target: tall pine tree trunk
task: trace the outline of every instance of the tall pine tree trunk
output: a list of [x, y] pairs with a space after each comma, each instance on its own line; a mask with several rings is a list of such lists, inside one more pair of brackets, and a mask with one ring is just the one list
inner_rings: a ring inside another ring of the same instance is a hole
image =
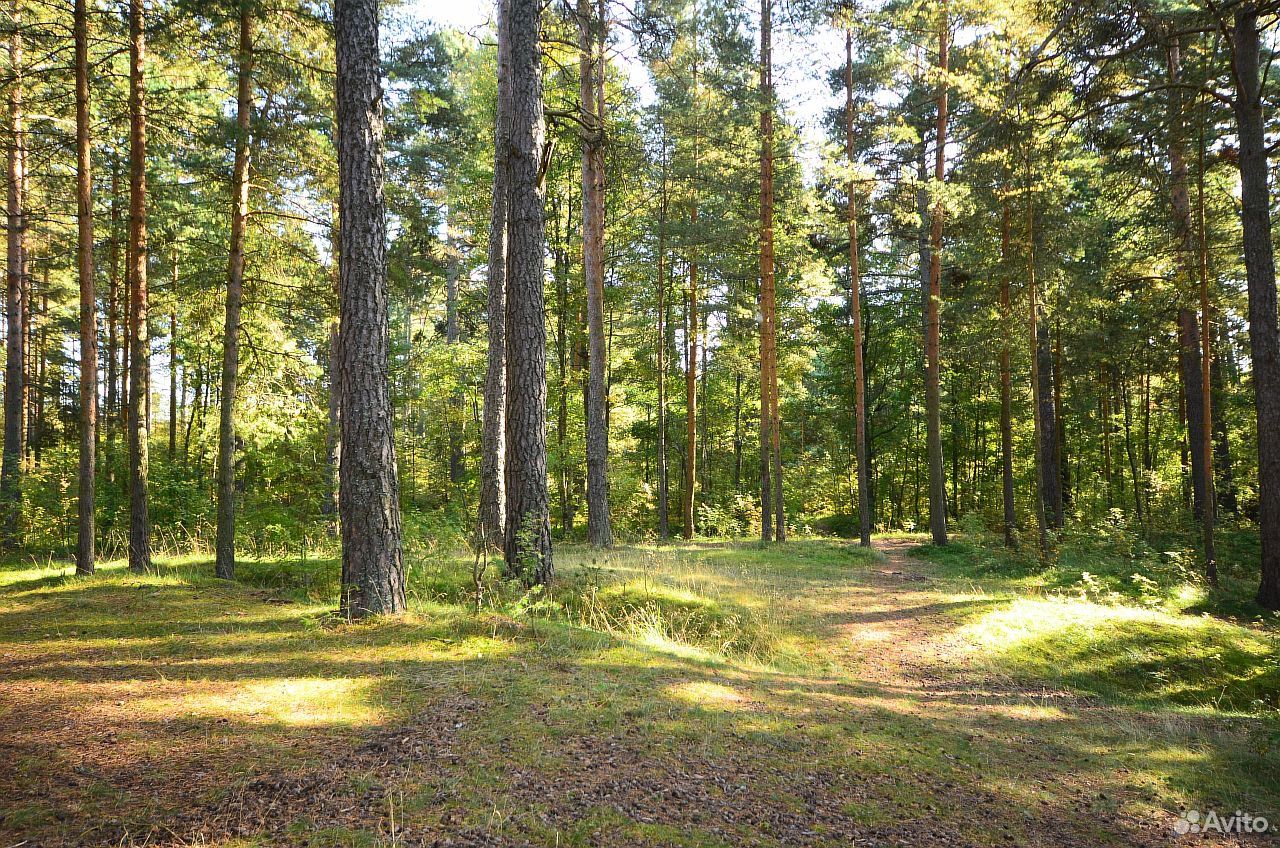
[[950, 24], [946, 0], [943, 0], [938, 30], [939, 57], [938, 68], [940, 73], [935, 142], [935, 160], [934, 177], [938, 194], [932, 209], [930, 235], [929, 282], [925, 305], [925, 361], [926, 450], [928, 461], [929, 521], [932, 540], [935, 545], [947, 545], [946, 489], [941, 440], [940, 382], [940, 348], [941, 261], [944, 209], [941, 194], [946, 175], [946, 145], [948, 114], [948, 67]]
[[541, 4], [535, 0], [509, 0], [510, 81], [509, 208], [506, 304], [506, 523], [504, 552], [508, 571], [532, 585], [549, 583], [553, 573], [546, 463], [546, 339], [543, 272], [545, 231], [541, 166], [544, 148], [540, 22]]
[[[855, 399], [855, 444], [859, 514], [859, 536], [861, 546], [870, 546], [872, 518], [866, 428], [865, 374], [864, 370], [857, 217], [855, 198], [856, 181], [851, 171], [846, 190], [848, 204], [847, 223], [849, 242], [849, 322], [853, 331]], [[855, 163], [854, 146], [854, 111], [852, 57], [852, 30], [846, 30], [846, 62], [845, 73], [846, 95], [845, 111], [846, 151], [847, 163], [851, 170]]]
[[406, 605], [401, 539], [401, 523], [388, 366], [389, 328], [385, 214], [383, 191], [383, 124], [377, 0], [336, 0], [334, 17], [336, 39], [341, 278], [340, 282], [342, 450], [339, 497], [342, 546], [342, 612], [351, 617], [400, 613]]
[[10, 69], [13, 76], [9, 91], [9, 147], [7, 153], [7, 217], [6, 357], [3, 454], [0, 460], [0, 504], [3, 508], [3, 543], [6, 548], [16, 548], [20, 541], [20, 481], [23, 458], [25, 352], [23, 326], [24, 261], [26, 222], [23, 191], [24, 178], [23, 82], [22, 78], [23, 56], [22, 24], [17, 0], [10, 0], [12, 27], [9, 46]]
[[785, 541], [785, 511], [781, 470], [777, 367], [776, 296], [774, 226], [774, 142], [772, 60], [772, 0], [761, 0], [760, 97], [761, 176], [760, 185], [760, 282], [761, 318], [760, 348], [761, 366], [761, 428], [762, 472], [762, 536], [769, 540], [763, 528], [772, 522], [774, 539]]
[[479, 507], [479, 543], [493, 549], [502, 549], [506, 530], [506, 419], [505, 408], [507, 387], [506, 324], [509, 234], [509, 208], [512, 144], [509, 126], [512, 88], [510, 0], [498, 0], [498, 95], [496, 107], [494, 166], [487, 264], [488, 353], [484, 392]]
[[129, 372], [130, 415], [128, 425], [130, 464], [129, 490], [130, 506], [128, 557], [130, 569], [136, 572], [147, 571], [151, 566], [150, 525], [148, 494], [149, 454], [149, 418], [147, 412], [150, 343], [148, 327], [146, 132], [147, 128], [146, 97], [143, 64], [145, 55], [144, 0], [131, 0], [129, 25], [130, 47], [130, 216], [129, 255], [130, 323], [131, 350]]
[[609, 506], [607, 397], [605, 384], [606, 350], [603, 318], [604, 306], [604, 124], [605, 20], [602, 2], [596, 9], [593, 0], [578, 0], [577, 10], [580, 54], [580, 97], [583, 111], [582, 158], [583, 224], [583, 266], [588, 318], [588, 379], [586, 397], [586, 433], [588, 540], [593, 546], [607, 548], [613, 545]]
[[1012, 269], [1011, 236], [1011, 212], [1007, 195], [1002, 201], [1000, 290], [1000, 311], [1003, 327], [1001, 334], [1000, 373], [1001, 408], [1000, 418], [1002, 477], [1002, 493], [1004, 538], [1006, 546], [1013, 547], [1017, 544], [1016, 532], [1015, 489], [1013, 466], [1012, 416], [1012, 379], [1010, 339], [1011, 321], [1011, 283]]
[[235, 455], [236, 451], [235, 408], [239, 370], [239, 343], [245, 262], [245, 240], [250, 198], [250, 128], [252, 105], [253, 31], [252, 0], [240, 0], [235, 150], [233, 170], [230, 251], [225, 305], [217, 478], [217, 532], [215, 573], [220, 578], [233, 580], [235, 568]]
[[74, 17], [77, 153], [76, 187], [78, 226], [78, 265], [80, 300], [80, 396], [81, 418], [76, 569], [79, 574], [92, 574], [95, 566], [95, 503], [98, 370], [97, 320], [93, 254], [94, 234], [93, 221], [88, 52], [87, 0], [75, 0]]
[[1258, 521], [1261, 537], [1261, 581], [1257, 596], [1258, 603], [1268, 609], [1280, 609], [1280, 440], [1275, 434], [1280, 433], [1280, 332], [1277, 315], [1277, 290], [1270, 216], [1269, 171], [1259, 69], [1258, 7], [1254, 2], [1246, 2], [1235, 11], [1232, 35], [1232, 68], [1236, 86], [1233, 102], [1240, 146], [1238, 161], [1241, 178], [1241, 212], [1248, 295], [1248, 312], [1258, 436]]
[[667, 137], [665, 127], [662, 135], [660, 205], [659, 209], [657, 261], [657, 330], [656, 353], [657, 405], [657, 484], [658, 530], [660, 539], [666, 540], [670, 537], [669, 506], [669, 488], [667, 450], [667, 431], [666, 363], [667, 333], [666, 228], [668, 208], [667, 161]]

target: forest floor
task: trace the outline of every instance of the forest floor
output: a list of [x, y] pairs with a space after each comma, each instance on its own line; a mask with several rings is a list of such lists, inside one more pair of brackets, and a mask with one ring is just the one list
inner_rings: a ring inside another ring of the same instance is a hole
[[402, 619], [352, 624], [333, 620], [332, 560], [247, 562], [236, 585], [215, 581], [205, 558], [173, 559], [154, 575], [134, 576], [116, 564], [79, 579], [59, 563], [0, 566], [0, 846], [124, 845], [491, 846], [845, 846], [856, 845], [1093, 846], [1269, 844], [1273, 836], [1177, 835], [1180, 810], [1258, 813], [1280, 823], [1280, 713], [1270, 701], [1280, 689], [1276, 623], [1217, 618], [1119, 598], [1096, 598], [983, 572], [966, 553], [928, 562], [916, 539], [885, 536], [874, 554], [838, 540], [801, 540], [768, 549], [746, 542], [558, 551], [561, 584], [551, 595], [495, 595], [478, 614], [471, 603], [470, 562], [438, 555], [411, 570], [412, 613]]

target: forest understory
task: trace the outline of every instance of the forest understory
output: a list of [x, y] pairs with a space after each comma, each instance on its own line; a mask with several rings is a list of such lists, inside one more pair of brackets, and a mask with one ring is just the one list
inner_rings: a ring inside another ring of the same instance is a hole
[[[1280, 812], [1280, 673], [1276, 619], [1232, 614], [1230, 594], [1248, 597], [1250, 581], [1224, 573], [1223, 588], [1207, 596], [1201, 580], [1135, 583], [1120, 548], [1097, 542], [1084, 573], [1065, 554], [1052, 569], [1003, 550], [996, 540], [965, 536], [941, 550], [910, 536], [878, 536], [874, 553], [834, 539], [800, 539], [778, 549], [740, 541], [561, 550], [555, 585], [527, 592], [449, 551], [409, 562], [408, 614], [351, 623], [336, 618], [335, 562], [326, 558], [242, 560], [237, 584], [213, 579], [211, 556], [160, 560], [155, 574], [135, 575], [116, 562], [82, 578], [61, 562], [6, 564], [0, 572], [0, 789], [0, 845], [297, 845], [322, 846], [1187, 845], [1174, 829], [1182, 810]], [[1265, 844], [1269, 836], [1214, 836], [1211, 844]]]

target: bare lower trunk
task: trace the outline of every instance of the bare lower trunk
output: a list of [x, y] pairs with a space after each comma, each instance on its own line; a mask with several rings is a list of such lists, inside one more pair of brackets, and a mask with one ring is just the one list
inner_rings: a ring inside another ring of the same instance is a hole
[[507, 373], [505, 324], [506, 320], [509, 232], [509, 211], [511, 140], [509, 125], [512, 87], [511, 68], [510, 0], [498, 0], [498, 96], [496, 108], [494, 167], [487, 265], [488, 356], [484, 392], [479, 508], [479, 543], [494, 549], [502, 549], [506, 530], [505, 470], [506, 466], [506, 419], [505, 412]]
[[21, 24], [17, 0], [11, 0], [11, 15], [14, 28], [10, 38], [9, 51], [11, 70], [14, 77], [9, 90], [9, 130], [7, 207], [6, 368], [5, 378], [3, 454], [0, 463], [0, 504], [3, 508], [3, 543], [6, 548], [16, 548], [20, 541], [20, 479], [23, 460], [22, 438], [25, 425], [23, 403], [25, 359], [23, 324], [24, 261], [26, 221], [22, 188], [25, 183], [22, 85], [23, 47]]
[[[855, 399], [855, 451], [857, 466], [857, 478], [860, 544], [865, 547], [870, 545], [872, 518], [867, 443], [864, 356], [862, 329], [857, 213], [854, 178], [850, 176], [846, 191], [848, 204], [847, 215], [850, 273], [849, 296], [849, 322], [853, 331]], [[852, 53], [852, 30], [846, 32], [846, 124], [846, 157], [851, 168], [854, 164], [854, 137]]]
[[[946, 493], [941, 439], [940, 384], [940, 305], [941, 261], [944, 209], [940, 195], [933, 207], [930, 224], [929, 286], [925, 302], [925, 361], [926, 450], [928, 459], [929, 519], [932, 540], [935, 545], [947, 545]], [[943, 0], [938, 32], [939, 50], [939, 69], [943, 75], [937, 102], [934, 179], [939, 190], [946, 179], [945, 162], [948, 109], [948, 89], [945, 76], [948, 72], [949, 26], [946, 0]]]
[[666, 240], [666, 224], [668, 208], [667, 179], [667, 140], [664, 128], [661, 164], [662, 170], [661, 199], [658, 228], [657, 285], [657, 328], [656, 351], [657, 407], [657, 481], [658, 531], [660, 539], [665, 540], [670, 537], [669, 516], [669, 489], [666, 434], [667, 419], [666, 376], [667, 321]]
[[508, 571], [531, 585], [549, 583], [553, 574], [546, 464], [546, 339], [543, 272], [545, 229], [540, 167], [544, 143], [540, 33], [540, 4], [534, 0], [509, 0], [510, 88], [509, 208], [506, 315], [506, 529], [504, 553]]
[[1002, 201], [1000, 308], [1003, 325], [1000, 359], [1001, 411], [1000, 425], [1001, 433], [1002, 489], [1004, 536], [1006, 547], [1016, 546], [1016, 516], [1014, 494], [1012, 427], [1012, 377], [1009, 332], [1012, 327], [1011, 318], [1011, 215], [1008, 200]]
[[233, 580], [235, 568], [235, 461], [236, 448], [235, 409], [239, 368], [239, 342], [245, 263], [245, 240], [250, 198], [250, 125], [252, 118], [253, 20], [249, 0], [240, 0], [239, 44], [235, 151], [233, 171], [230, 252], [225, 306], [217, 479], [218, 502], [217, 509], [216, 576]]
[[147, 127], [146, 97], [143, 69], [145, 50], [144, 19], [144, 0], [131, 0], [130, 9], [130, 257], [129, 266], [131, 350], [129, 372], [130, 413], [129, 418], [130, 479], [129, 568], [137, 573], [151, 568], [150, 523], [148, 493], [149, 453], [149, 420], [147, 412], [150, 343], [148, 329], [146, 133]]
[[762, 539], [769, 542], [771, 534], [778, 542], [786, 538], [779, 447], [776, 362], [776, 284], [775, 275], [773, 110], [771, 20], [773, 0], [761, 0], [760, 113], [761, 156], [760, 201], [760, 299], [761, 477]]
[[383, 129], [377, 0], [338, 0], [333, 16], [336, 37], [341, 277], [340, 282], [342, 450], [340, 474], [340, 505], [342, 549], [342, 612], [351, 617], [400, 613], [406, 608], [401, 539], [401, 522], [388, 373], [389, 324], [386, 264], [386, 228], [383, 191]]
[[1258, 8], [1254, 2], [1246, 2], [1235, 12], [1232, 36], [1232, 68], [1237, 87], [1233, 101], [1240, 145], [1238, 162], [1241, 176], [1241, 211], [1248, 296], [1248, 317], [1254, 381], [1258, 440], [1258, 521], [1261, 537], [1261, 578], [1257, 602], [1270, 610], [1280, 609], [1280, 439], [1274, 436], [1280, 432], [1280, 331], [1277, 314], [1277, 289], [1271, 228], [1267, 154], [1259, 66]]
[[78, 532], [76, 558], [77, 574], [92, 574], [95, 567], [95, 510], [98, 354], [97, 341], [97, 311], [94, 281], [91, 148], [89, 102], [87, 0], [75, 0], [74, 16], [77, 150], [77, 173], [76, 184], [78, 227], [78, 265], [80, 300], [80, 401], [81, 405], [78, 510]]
[[586, 434], [588, 539], [593, 546], [607, 548], [613, 545], [609, 505], [607, 395], [605, 382], [606, 350], [603, 318], [604, 306], [604, 65], [605, 25], [603, 4], [593, 10], [593, 0], [578, 0], [577, 11], [581, 54], [580, 69], [580, 97], [586, 126], [583, 132], [582, 153], [583, 229], [583, 266], [587, 305], [589, 350], [586, 400]]

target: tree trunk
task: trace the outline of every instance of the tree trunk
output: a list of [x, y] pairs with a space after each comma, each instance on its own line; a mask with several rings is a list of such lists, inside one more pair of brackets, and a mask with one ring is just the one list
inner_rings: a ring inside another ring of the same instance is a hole
[[327, 404], [326, 459], [327, 466], [326, 485], [321, 510], [328, 518], [328, 532], [332, 537], [340, 533], [339, 508], [340, 471], [341, 459], [341, 419], [340, 356], [341, 334], [340, 320], [341, 258], [341, 240], [338, 203], [332, 203], [330, 235], [331, 261], [330, 273], [332, 282], [333, 308], [329, 330], [328, 366], [329, 392]]
[[148, 328], [146, 133], [147, 129], [146, 96], [143, 69], [145, 51], [144, 0], [131, 0], [129, 25], [130, 43], [130, 197], [129, 276], [131, 309], [130, 320], [131, 349], [129, 375], [130, 412], [129, 429], [130, 477], [129, 568], [137, 573], [151, 568], [150, 524], [148, 494], [149, 452], [149, 419], [147, 415], [148, 377], [150, 344]]
[[23, 327], [24, 260], [26, 223], [23, 194], [25, 158], [23, 151], [24, 146], [22, 83], [23, 54], [22, 27], [17, 0], [11, 0], [11, 16], [14, 28], [10, 38], [9, 51], [11, 70], [14, 77], [9, 90], [9, 129], [7, 209], [6, 369], [3, 454], [0, 463], [0, 503], [4, 510], [2, 533], [4, 548], [15, 549], [20, 543], [20, 481], [23, 458], [22, 438], [25, 425], [23, 401], [25, 357]]
[[1036, 272], [1035, 227], [1035, 214], [1030, 154], [1028, 150], [1025, 159], [1026, 189], [1026, 218], [1025, 227], [1027, 251], [1029, 348], [1031, 367], [1031, 383], [1034, 429], [1034, 447], [1036, 482], [1036, 496], [1035, 501], [1040, 555], [1044, 557], [1048, 555], [1047, 495], [1045, 488], [1046, 473], [1045, 438], [1045, 423], [1043, 419], [1043, 402], [1038, 324], [1038, 302]]
[[669, 489], [666, 434], [667, 419], [666, 376], [667, 318], [666, 282], [666, 227], [668, 208], [667, 162], [667, 138], [664, 126], [662, 139], [661, 166], [661, 189], [658, 228], [657, 282], [657, 331], [656, 354], [657, 404], [657, 482], [658, 530], [660, 539], [665, 541], [670, 537], [669, 514]]
[[1000, 365], [1001, 407], [1000, 428], [1001, 432], [1002, 490], [1004, 537], [1006, 546], [1015, 547], [1017, 543], [1016, 532], [1017, 528], [1014, 493], [1015, 489], [1013, 465], [1012, 418], [1012, 383], [1011, 352], [1009, 340], [1012, 327], [1011, 314], [1011, 287], [1012, 265], [1011, 242], [1011, 211], [1007, 195], [1002, 201], [1000, 292], [1000, 312], [1002, 321]]
[[77, 151], [76, 185], [78, 225], [78, 265], [80, 300], [80, 363], [79, 390], [81, 411], [76, 569], [78, 574], [92, 574], [95, 567], [95, 505], [98, 372], [97, 322], [93, 251], [94, 237], [92, 197], [91, 142], [90, 132], [87, 0], [74, 0], [74, 19]]
[[761, 167], [760, 190], [760, 402], [761, 408], [760, 423], [762, 539], [767, 542], [776, 535], [775, 517], [776, 505], [782, 501], [781, 482], [774, 473], [774, 392], [777, 385], [773, 375], [775, 335], [776, 301], [773, 231], [773, 137], [771, 51], [771, 24], [772, 0], [761, 0], [760, 23], [761, 36], [759, 78], [760, 92], [760, 157]]
[[1280, 329], [1277, 316], [1277, 289], [1271, 228], [1267, 154], [1259, 66], [1258, 8], [1254, 2], [1246, 2], [1235, 11], [1232, 38], [1232, 67], [1236, 90], [1233, 102], [1240, 146], [1238, 161], [1241, 178], [1243, 240], [1248, 294], [1248, 312], [1258, 436], [1258, 474], [1259, 496], [1258, 521], [1261, 537], [1261, 580], [1256, 601], [1266, 609], [1280, 610], [1280, 439], [1273, 434], [1280, 433]]
[[1201, 351], [1198, 322], [1195, 312], [1187, 307], [1178, 310], [1179, 348], [1179, 363], [1185, 399], [1191, 473], [1193, 512], [1197, 519], [1203, 519], [1205, 498], [1205, 470], [1202, 440], [1204, 416], [1203, 396], [1200, 373], [1201, 369]]
[[230, 252], [225, 305], [217, 478], [217, 532], [215, 574], [220, 578], [233, 580], [235, 568], [235, 460], [237, 436], [235, 426], [235, 409], [239, 368], [239, 343], [245, 261], [245, 237], [249, 211], [251, 154], [250, 125], [252, 119], [253, 19], [250, 4], [254, 0], [240, 0], [235, 151], [233, 170]]
[[[928, 455], [930, 530], [934, 545], [947, 545], [946, 489], [941, 442], [939, 345], [940, 341], [941, 265], [944, 207], [940, 192], [934, 203], [931, 219], [929, 286], [925, 303], [925, 361], [926, 450]], [[947, 2], [943, 0], [938, 31], [939, 54], [938, 67], [940, 74], [936, 125], [934, 178], [939, 190], [945, 181], [946, 145], [948, 110], [948, 96], [949, 20]]]
[[511, 164], [513, 154], [510, 119], [512, 89], [511, 40], [511, 0], [498, 0], [498, 95], [496, 107], [494, 166], [487, 264], [487, 363], [484, 393], [478, 527], [479, 544], [495, 550], [502, 548], [506, 531], [506, 395], [507, 391], [506, 326]]
[[586, 446], [588, 521], [588, 540], [594, 547], [609, 548], [614, 544], [609, 512], [607, 395], [605, 386], [606, 354], [603, 319], [604, 305], [604, 142], [604, 120], [605, 22], [603, 5], [593, 9], [593, 0], [578, 0], [577, 12], [580, 54], [580, 96], [585, 127], [582, 134], [583, 266], [587, 306], [589, 349], [588, 361], [589, 371], [586, 396]]
[[340, 505], [342, 550], [342, 613], [353, 618], [403, 612], [406, 606], [401, 540], [401, 522], [388, 374], [389, 321], [384, 198], [382, 91], [379, 49], [378, 0], [336, 0], [334, 16], [336, 43], [341, 274], [340, 293], [341, 354], [342, 462], [340, 470]]
[[[851, 172], [846, 189], [848, 206], [847, 217], [849, 244], [850, 281], [849, 286], [849, 322], [853, 331], [855, 399], [855, 450], [856, 454], [860, 545], [870, 547], [872, 518], [867, 443], [864, 356], [860, 286], [857, 208], [855, 201], [856, 182]], [[846, 65], [845, 72], [846, 94], [845, 126], [846, 134], [846, 159], [851, 170], [855, 164], [854, 147], [854, 106], [852, 60], [852, 30], [846, 30]]]
[[110, 188], [108, 256], [109, 290], [107, 309], [107, 354], [106, 405], [103, 413], [106, 435], [106, 466], [108, 482], [115, 483], [115, 434], [117, 429], [114, 418], [120, 405], [120, 397], [117, 391], [119, 338], [117, 334], [117, 328], [121, 319], [120, 262], [118, 222], [119, 216], [119, 155], [112, 155]]
[[506, 531], [504, 552], [508, 571], [531, 585], [547, 584], [553, 576], [546, 463], [546, 340], [543, 268], [545, 232], [541, 167], [544, 145], [539, 3], [534, 0], [509, 0], [510, 122], [508, 264], [506, 308], [506, 358], [507, 366], [506, 409]]

